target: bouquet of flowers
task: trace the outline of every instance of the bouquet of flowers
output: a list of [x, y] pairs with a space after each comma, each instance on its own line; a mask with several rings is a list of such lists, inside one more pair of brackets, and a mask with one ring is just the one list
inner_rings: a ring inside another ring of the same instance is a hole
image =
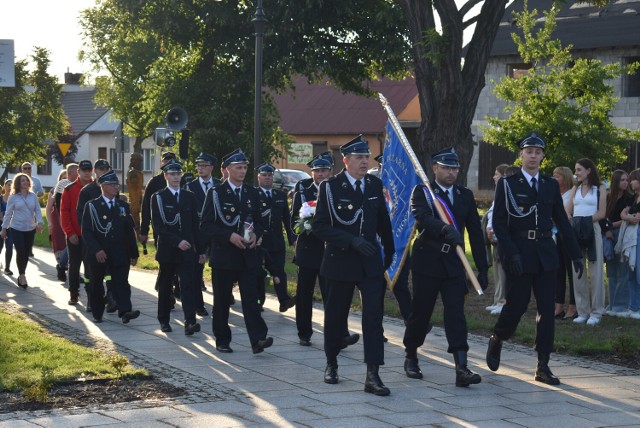
[[316, 201], [309, 201], [303, 203], [300, 209], [299, 213], [299, 217], [294, 226], [294, 231], [298, 234], [304, 233], [309, 234], [311, 233], [313, 218], [315, 213], [316, 207]]

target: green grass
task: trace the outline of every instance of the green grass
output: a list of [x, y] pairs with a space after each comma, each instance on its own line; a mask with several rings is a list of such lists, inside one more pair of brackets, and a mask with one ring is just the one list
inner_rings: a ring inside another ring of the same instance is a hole
[[68, 340], [52, 334], [35, 322], [27, 319], [23, 314], [15, 313], [10, 314], [4, 310], [0, 310], [0, 391], [7, 391], [25, 389], [43, 382], [47, 384], [81, 379], [130, 377], [144, 375], [149, 375], [146, 371], [127, 366], [119, 373], [118, 364], [122, 357], [74, 344]]

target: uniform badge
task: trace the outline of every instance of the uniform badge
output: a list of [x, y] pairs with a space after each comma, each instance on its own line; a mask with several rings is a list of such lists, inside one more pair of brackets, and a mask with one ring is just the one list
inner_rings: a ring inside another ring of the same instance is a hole
[[524, 206], [521, 206], [519, 207], [520, 211], [524, 211]]
[[229, 220], [227, 221], [231, 220], [231, 216], [230, 215], [226, 215], [226, 220]]
[[351, 204], [350, 204], [346, 207], [350, 210], [353, 209], [353, 205]]
[[267, 205], [266, 202], [263, 202], [263, 206], [266, 206]]
[[103, 215], [103, 219], [106, 220], [107, 218], [107, 216], [105, 215]]
[[231, 207], [230, 210], [231, 212], [235, 212], [235, 208], [233, 207]]

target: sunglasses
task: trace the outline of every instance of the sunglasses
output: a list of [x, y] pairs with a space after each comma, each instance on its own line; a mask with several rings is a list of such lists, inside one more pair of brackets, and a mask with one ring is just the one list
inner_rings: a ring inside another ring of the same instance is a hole
[[21, 169], [26, 170], [30, 170], [33, 168], [31, 167], [24, 167]]

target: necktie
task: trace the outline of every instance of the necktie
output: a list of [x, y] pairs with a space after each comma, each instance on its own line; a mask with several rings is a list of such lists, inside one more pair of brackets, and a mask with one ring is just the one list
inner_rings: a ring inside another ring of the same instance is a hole
[[445, 190], [444, 192], [447, 197], [451, 203], [452, 204], [453, 204], [452, 195], [450, 191], [449, 190]]
[[210, 182], [208, 181], [207, 181], [203, 183], [205, 188], [205, 193], [207, 193]]
[[537, 199], [537, 180], [534, 176], [531, 180], [531, 187], [533, 191], [533, 192]]
[[240, 189], [238, 186], [235, 190], [235, 193], [237, 198], [240, 203], [241, 200]]
[[109, 201], [109, 206], [110, 210], [113, 210], [114, 205], [114, 201], [112, 200]]
[[272, 201], [272, 197], [271, 192], [272, 191], [268, 190], [266, 192], [267, 201], [268, 201], [270, 205]]
[[356, 189], [355, 187], [356, 193], [356, 195], [359, 203], [362, 203], [363, 199], [363, 195], [361, 185], [362, 184], [361, 180], [356, 180], [355, 183]]
[[175, 192], [174, 194], [175, 198], [175, 202], [177, 206], [179, 203], [179, 192]]

